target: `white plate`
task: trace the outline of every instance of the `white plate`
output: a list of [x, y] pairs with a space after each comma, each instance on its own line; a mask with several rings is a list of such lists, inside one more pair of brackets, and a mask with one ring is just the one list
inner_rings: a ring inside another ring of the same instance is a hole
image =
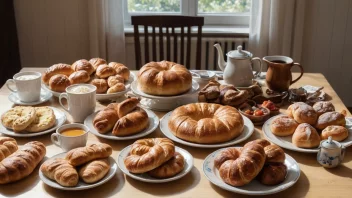
[[[117, 165], [115, 161], [112, 157], [109, 157], [109, 162], [111, 167], [109, 171], [105, 176], [105, 177], [98, 181], [97, 183], [91, 184], [84, 183], [83, 181], [79, 180], [77, 186], [73, 187], [65, 187], [60, 185], [56, 182], [55, 181], [48, 178], [44, 175], [40, 169], [39, 170], [39, 176], [42, 181], [46, 184], [54, 188], [62, 190], [71, 190], [69, 191], [83, 190], [93, 188], [101, 185], [105, 183], [111, 179], [116, 173], [117, 169]], [[63, 158], [65, 157], [66, 153], [60, 153], [48, 159]]]
[[146, 98], [142, 98], [140, 102], [140, 103], [142, 107], [156, 111], [160, 111], [167, 112], [176, 108], [183, 105], [197, 102], [199, 98], [195, 97], [187, 96], [187, 97], [176, 99], [171, 102], [168, 100], [150, 99]]
[[281, 184], [271, 186], [262, 184], [255, 179], [248, 184], [244, 186], [240, 187], [235, 187], [225, 183], [221, 178], [219, 174], [219, 171], [215, 168], [214, 164], [214, 160], [219, 152], [227, 148], [222, 148], [212, 153], [206, 157], [203, 163], [203, 172], [209, 181], [215, 185], [223, 189], [233, 192], [241, 194], [252, 195], [265, 195], [277, 193], [287, 189], [292, 186], [296, 183], [300, 176], [300, 169], [298, 164], [292, 157], [285, 153], [286, 158], [285, 160], [285, 164], [287, 167], [287, 174], [285, 179]]
[[[271, 118], [265, 122], [262, 128], [262, 130], [267, 139], [281, 147], [291, 150], [300, 152], [309, 153], [318, 153], [319, 149], [317, 148], [308, 149], [304, 148], [300, 148], [296, 146], [292, 143], [292, 135], [283, 137], [277, 136], [272, 133], [270, 127], [271, 123], [276, 117], [283, 116], [283, 114], [281, 114]], [[349, 132], [349, 136], [344, 140], [340, 142], [340, 143], [346, 147], [351, 146], [352, 144], [352, 126], [351, 122], [348, 117], [347, 119], [346, 117], [346, 128], [347, 128]]]
[[151, 99], [168, 100], [172, 100], [183, 97], [187, 96], [196, 92], [199, 88], [199, 84], [194, 80], [192, 80], [192, 89], [191, 89], [187, 92], [179, 95], [171, 96], [158, 96], [147, 94], [138, 89], [138, 82], [136, 81], [132, 82], [131, 87], [131, 89], [133, 92], [135, 94], [142, 97]]
[[45, 89], [41, 89], [40, 95], [40, 99], [38, 101], [32, 102], [24, 102], [20, 100], [17, 93], [15, 93], [11, 92], [8, 97], [9, 100], [15, 104], [20, 105], [28, 105], [30, 106], [40, 104], [45, 102], [49, 100], [53, 95], [50, 91], [48, 91]]
[[158, 127], [159, 123], [159, 119], [155, 113], [149, 110], [145, 109], [143, 109], [147, 112], [149, 119], [149, 127], [140, 132], [129, 136], [116, 136], [111, 133], [113, 132], [109, 132], [105, 134], [103, 134], [99, 133], [94, 127], [93, 124], [93, 120], [95, 116], [98, 112], [96, 112], [90, 115], [85, 119], [84, 124], [89, 128], [91, 133], [95, 135], [106, 139], [117, 140], [127, 140], [140, 138], [148, 135], [152, 133]]
[[64, 112], [56, 108], [52, 107], [50, 107], [54, 112], [56, 119], [56, 121], [55, 125], [51, 128], [44, 131], [32, 133], [26, 132], [17, 133], [11, 130], [6, 128], [1, 124], [0, 125], [0, 133], [2, 133], [9, 136], [16, 137], [30, 137], [37, 136], [49, 133], [56, 130], [58, 128], [63, 124], [64, 124], [66, 120], [66, 116]]
[[164, 115], [160, 122], [160, 127], [161, 131], [165, 136], [174, 141], [188, 146], [204, 148], [213, 148], [224, 147], [236, 144], [241, 142], [247, 139], [251, 136], [254, 131], [254, 126], [252, 122], [246, 117], [241, 115], [244, 121], [244, 128], [242, 134], [232, 140], [226, 142], [213, 144], [202, 144], [189, 142], [181, 139], [175, 136], [169, 129], [168, 124], [171, 114], [173, 111], [170, 112]]
[[[134, 75], [130, 75], [130, 77], [129, 79], [125, 84], [126, 89], [124, 91], [115, 93], [107, 94], [96, 94], [96, 100], [107, 100], [114, 99], [118, 97], [122, 96], [128, 92], [130, 88], [131, 84], [134, 80]], [[48, 91], [52, 93], [55, 97], [59, 97], [61, 93], [62, 92], [57, 92], [50, 90], [50, 89], [45, 83], [43, 87]]]
[[174, 176], [169, 178], [162, 179], [154, 178], [148, 175], [147, 173], [139, 174], [130, 173], [125, 166], [124, 161], [124, 159], [128, 156], [130, 149], [131, 145], [129, 145], [121, 151], [118, 157], [118, 161], [117, 162], [120, 169], [128, 176], [134, 179], [145, 182], [152, 183], [163, 183], [173, 181], [181, 178], [191, 171], [191, 170], [193, 166], [193, 156], [187, 151], [179, 147], [175, 146], [175, 151], [178, 152], [184, 157], [185, 161], [185, 166], [183, 170], [181, 172]]

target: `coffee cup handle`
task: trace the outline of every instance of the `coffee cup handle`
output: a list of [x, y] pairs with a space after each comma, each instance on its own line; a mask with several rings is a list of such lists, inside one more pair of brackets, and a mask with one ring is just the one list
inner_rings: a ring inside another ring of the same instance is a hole
[[256, 57], [251, 59], [253, 60], [251, 61], [255, 61], [255, 60], [259, 62], [260, 66], [259, 64], [259, 69], [254, 75], [255, 78], [259, 77], [262, 71], [262, 62], [260, 58]]
[[13, 79], [9, 79], [6, 81], [6, 85], [8, 89], [12, 92], [16, 93], [18, 91], [13, 89], [12, 89], [9, 84], [11, 83], [15, 84], [15, 81]]
[[291, 69], [293, 66], [298, 66], [300, 68], [300, 72], [301, 72], [299, 77], [292, 81], [292, 79], [290, 83], [290, 84], [294, 84], [296, 82], [303, 76], [304, 70], [302, 66], [298, 63], [294, 63], [291, 65]]
[[62, 103], [62, 99], [64, 98], [68, 101], [67, 93], [61, 93], [59, 97], [59, 102], [62, 107], [65, 111], [69, 112], [69, 109], [65, 107]]
[[56, 133], [52, 133], [51, 135], [51, 139], [52, 143], [54, 143], [56, 146], [61, 147], [59, 142], [58, 139], [58, 135]]

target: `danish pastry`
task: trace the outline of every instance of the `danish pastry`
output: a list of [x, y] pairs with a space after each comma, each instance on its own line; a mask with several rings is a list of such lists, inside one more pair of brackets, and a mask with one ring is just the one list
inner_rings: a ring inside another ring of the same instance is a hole
[[56, 118], [53, 110], [49, 107], [35, 107], [36, 115], [35, 113], [35, 118], [33, 121], [25, 130], [29, 132], [38, 132], [43, 131], [50, 128], [54, 126], [56, 122]]

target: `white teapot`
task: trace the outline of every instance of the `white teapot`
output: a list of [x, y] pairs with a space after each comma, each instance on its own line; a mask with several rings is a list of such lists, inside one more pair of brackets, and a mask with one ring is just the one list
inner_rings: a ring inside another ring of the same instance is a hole
[[340, 143], [334, 140], [333, 141], [331, 136], [329, 136], [328, 140], [325, 140], [321, 141], [318, 154], [317, 155], [317, 161], [324, 167], [328, 168], [332, 168], [338, 166], [343, 160], [345, 153], [345, 147]]
[[[214, 45], [218, 52], [218, 64], [221, 70], [224, 71], [223, 78], [226, 84], [231, 84], [237, 87], [247, 87], [252, 85], [253, 83], [252, 79], [260, 75], [262, 68], [262, 63], [260, 58], [256, 57], [252, 58], [253, 54], [247, 51], [242, 50], [242, 46], [238, 46], [236, 50], [230, 51], [226, 54], [227, 56], [227, 62], [224, 61], [223, 54], [222, 50], [219, 44]], [[253, 76], [252, 61], [257, 60], [260, 64], [260, 69]]]

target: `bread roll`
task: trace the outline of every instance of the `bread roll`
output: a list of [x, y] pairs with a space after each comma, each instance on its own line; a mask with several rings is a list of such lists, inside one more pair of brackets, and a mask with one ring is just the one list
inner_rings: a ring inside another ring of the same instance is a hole
[[335, 111], [335, 107], [334, 106], [331, 102], [327, 101], [318, 101], [320, 102], [316, 102], [313, 106], [314, 110], [317, 112], [318, 116], [322, 115], [323, 113]]
[[239, 157], [241, 152], [236, 148], [232, 147], [222, 150], [219, 154], [218, 153], [214, 161], [214, 165], [218, 170], [222, 164], [226, 161], [231, 160], [235, 160]]
[[265, 139], [258, 139], [251, 141], [246, 144], [258, 144], [262, 146], [264, 148], [272, 144], [267, 140]]
[[134, 110], [137, 106], [139, 102], [138, 98], [134, 97], [132, 97], [125, 100], [118, 104], [117, 108], [117, 112], [120, 119], [121, 118]]
[[108, 77], [116, 75], [116, 71], [111, 67], [107, 66], [109, 65], [104, 64], [103, 65], [99, 65], [97, 69], [96, 70], [96, 75], [100, 78], [108, 78]]
[[116, 103], [111, 103], [104, 109], [98, 112], [95, 116], [93, 120], [93, 125], [94, 127], [98, 132], [103, 134], [108, 132], [111, 131], [119, 118], [117, 111], [118, 104]]
[[285, 159], [285, 155], [284, 150], [280, 147], [276, 145], [269, 145], [265, 147], [264, 146], [264, 150], [266, 155], [266, 163], [284, 163]]
[[93, 75], [92, 74], [95, 70], [93, 66], [88, 61], [84, 59], [80, 59], [82, 60], [78, 60], [72, 64], [72, 67], [74, 71], [78, 71], [82, 70], [86, 71], [89, 75]]
[[238, 90], [232, 85], [221, 85], [220, 88], [220, 100], [221, 104], [233, 106], [238, 106], [244, 103], [249, 97], [249, 92], [246, 90]]
[[277, 117], [271, 122], [270, 127], [271, 131], [274, 135], [281, 136], [288, 136], [293, 134], [296, 129], [298, 125], [298, 123], [293, 119], [287, 116], [281, 116]]
[[56, 124], [56, 118], [54, 112], [51, 107], [45, 106], [43, 107], [35, 107], [35, 118], [32, 122], [31, 124], [26, 127], [25, 131], [29, 132], [34, 133], [46, 130], [52, 127]]
[[9, 156], [16, 151], [17, 151], [18, 148], [16, 140], [12, 138], [8, 137], [0, 137], [0, 162], [4, 159]]
[[313, 125], [316, 123], [318, 116], [314, 109], [312, 107], [305, 103], [301, 102], [298, 102], [293, 104], [288, 107], [287, 112], [288, 116], [294, 119], [296, 122], [301, 123], [307, 123]]
[[70, 83], [72, 84], [76, 84], [85, 83], [89, 81], [90, 79], [90, 75], [84, 70], [79, 70], [81, 71], [77, 71], [73, 73], [69, 76]]
[[334, 125], [345, 126], [346, 124], [345, 116], [343, 114], [336, 112], [327, 112], [319, 116], [319, 117], [317, 122], [315, 126], [318, 129], [322, 130], [326, 128], [327, 126]]
[[98, 159], [100, 160], [96, 160], [89, 162], [82, 167], [79, 171], [79, 175], [82, 180], [86, 183], [90, 184], [91, 183], [95, 183], [102, 179], [109, 171], [110, 169], [110, 164], [108, 159]]
[[287, 168], [285, 164], [280, 163], [278, 164], [273, 164], [265, 165], [262, 170], [259, 176], [259, 180], [262, 184], [267, 185], [276, 185], [284, 181], [287, 174]]
[[120, 63], [114, 62], [110, 62], [108, 66], [109, 66], [115, 69], [116, 73], [116, 74], [120, 75], [125, 79], [123, 80], [128, 81], [130, 76], [130, 70], [124, 65]]
[[36, 116], [36, 112], [34, 107], [26, 106], [17, 106], [13, 108], [4, 113], [1, 117], [1, 121], [4, 127], [14, 130], [14, 132], [21, 132], [23, 131], [35, 120]]
[[332, 139], [338, 141], [342, 141], [348, 137], [349, 136], [349, 132], [348, 129], [342, 126], [334, 125], [330, 125], [323, 130], [321, 134], [321, 139], [328, 139], [329, 136], [332, 136]]
[[108, 85], [106, 79], [96, 79], [92, 80], [91, 84], [97, 87], [96, 92], [98, 94], [102, 94], [106, 93], [106, 92], [108, 89]]
[[62, 186], [68, 187], [72, 187], [77, 185], [79, 180], [78, 174], [75, 168], [70, 164], [69, 164], [67, 160], [60, 158], [56, 158], [54, 159], [48, 160], [44, 162], [40, 168], [40, 169], [44, 175], [50, 179], [55, 181]]
[[184, 157], [179, 153], [177, 152], [175, 152], [174, 156], [169, 160], [160, 166], [148, 172], [149, 175], [156, 178], [169, 178], [174, 176], [181, 172], [184, 169], [185, 163]]
[[22, 179], [27, 176], [31, 174], [41, 160], [42, 160], [46, 153], [46, 148], [44, 144], [36, 141], [32, 141], [24, 145], [18, 150], [0, 162], [0, 184], [5, 184], [17, 181]]
[[147, 113], [141, 108], [137, 107], [135, 110], [122, 117], [119, 118], [119, 119], [116, 123], [112, 131], [112, 134], [116, 136], [126, 136], [135, 134], [140, 132], [147, 128], [149, 125], [149, 118]]
[[129, 155], [124, 159], [124, 163], [127, 169], [128, 170], [133, 173], [144, 173], [154, 169], [158, 167], [173, 157], [175, 152], [175, 148], [174, 143], [170, 140], [166, 138], [150, 138], [148, 139], [143, 139], [135, 141], [132, 145]]
[[108, 81], [108, 86], [111, 87], [118, 83], [120, 83], [124, 84], [124, 78], [120, 75], [117, 74], [117, 75], [112, 76], [108, 77], [107, 83]]
[[125, 91], [126, 89], [124, 84], [122, 83], [118, 83], [108, 89], [107, 92], [107, 94], [115, 93]]
[[48, 85], [51, 77], [57, 74], [61, 74], [66, 76], [70, 76], [74, 71], [71, 66], [71, 65], [60, 63], [58, 64], [56, 64], [48, 68], [45, 72], [42, 77], [42, 81], [46, 84]]
[[296, 146], [302, 148], [315, 148], [319, 146], [321, 140], [319, 135], [315, 128], [314, 128], [310, 125], [306, 123], [302, 123], [304, 124], [300, 124], [296, 129], [292, 137], [292, 143]]
[[107, 64], [106, 60], [105, 60], [101, 58], [93, 58], [89, 60], [89, 63], [93, 66], [94, 70], [96, 70], [98, 66], [103, 64]]
[[49, 87], [52, 91], [59, 92], [65, 92], [65, 89], [69, 86], [71, 85], [69, 78], [66, 76], [61, 74], [57, 74], [57, 75], [52, 76], [49, 81]]
[[72, 150], [67, 153], [65, 158], [70, 164], [74, 166], [78, 166], [86, 163], [93, 160], [98, 159], [105, 158], [109, 157], [112, 153], [112, 148], [110, 145], [103, 143], [99, 143], [95, 144], [92, 144], [88, 146], [84, 147], [80, 147]]

